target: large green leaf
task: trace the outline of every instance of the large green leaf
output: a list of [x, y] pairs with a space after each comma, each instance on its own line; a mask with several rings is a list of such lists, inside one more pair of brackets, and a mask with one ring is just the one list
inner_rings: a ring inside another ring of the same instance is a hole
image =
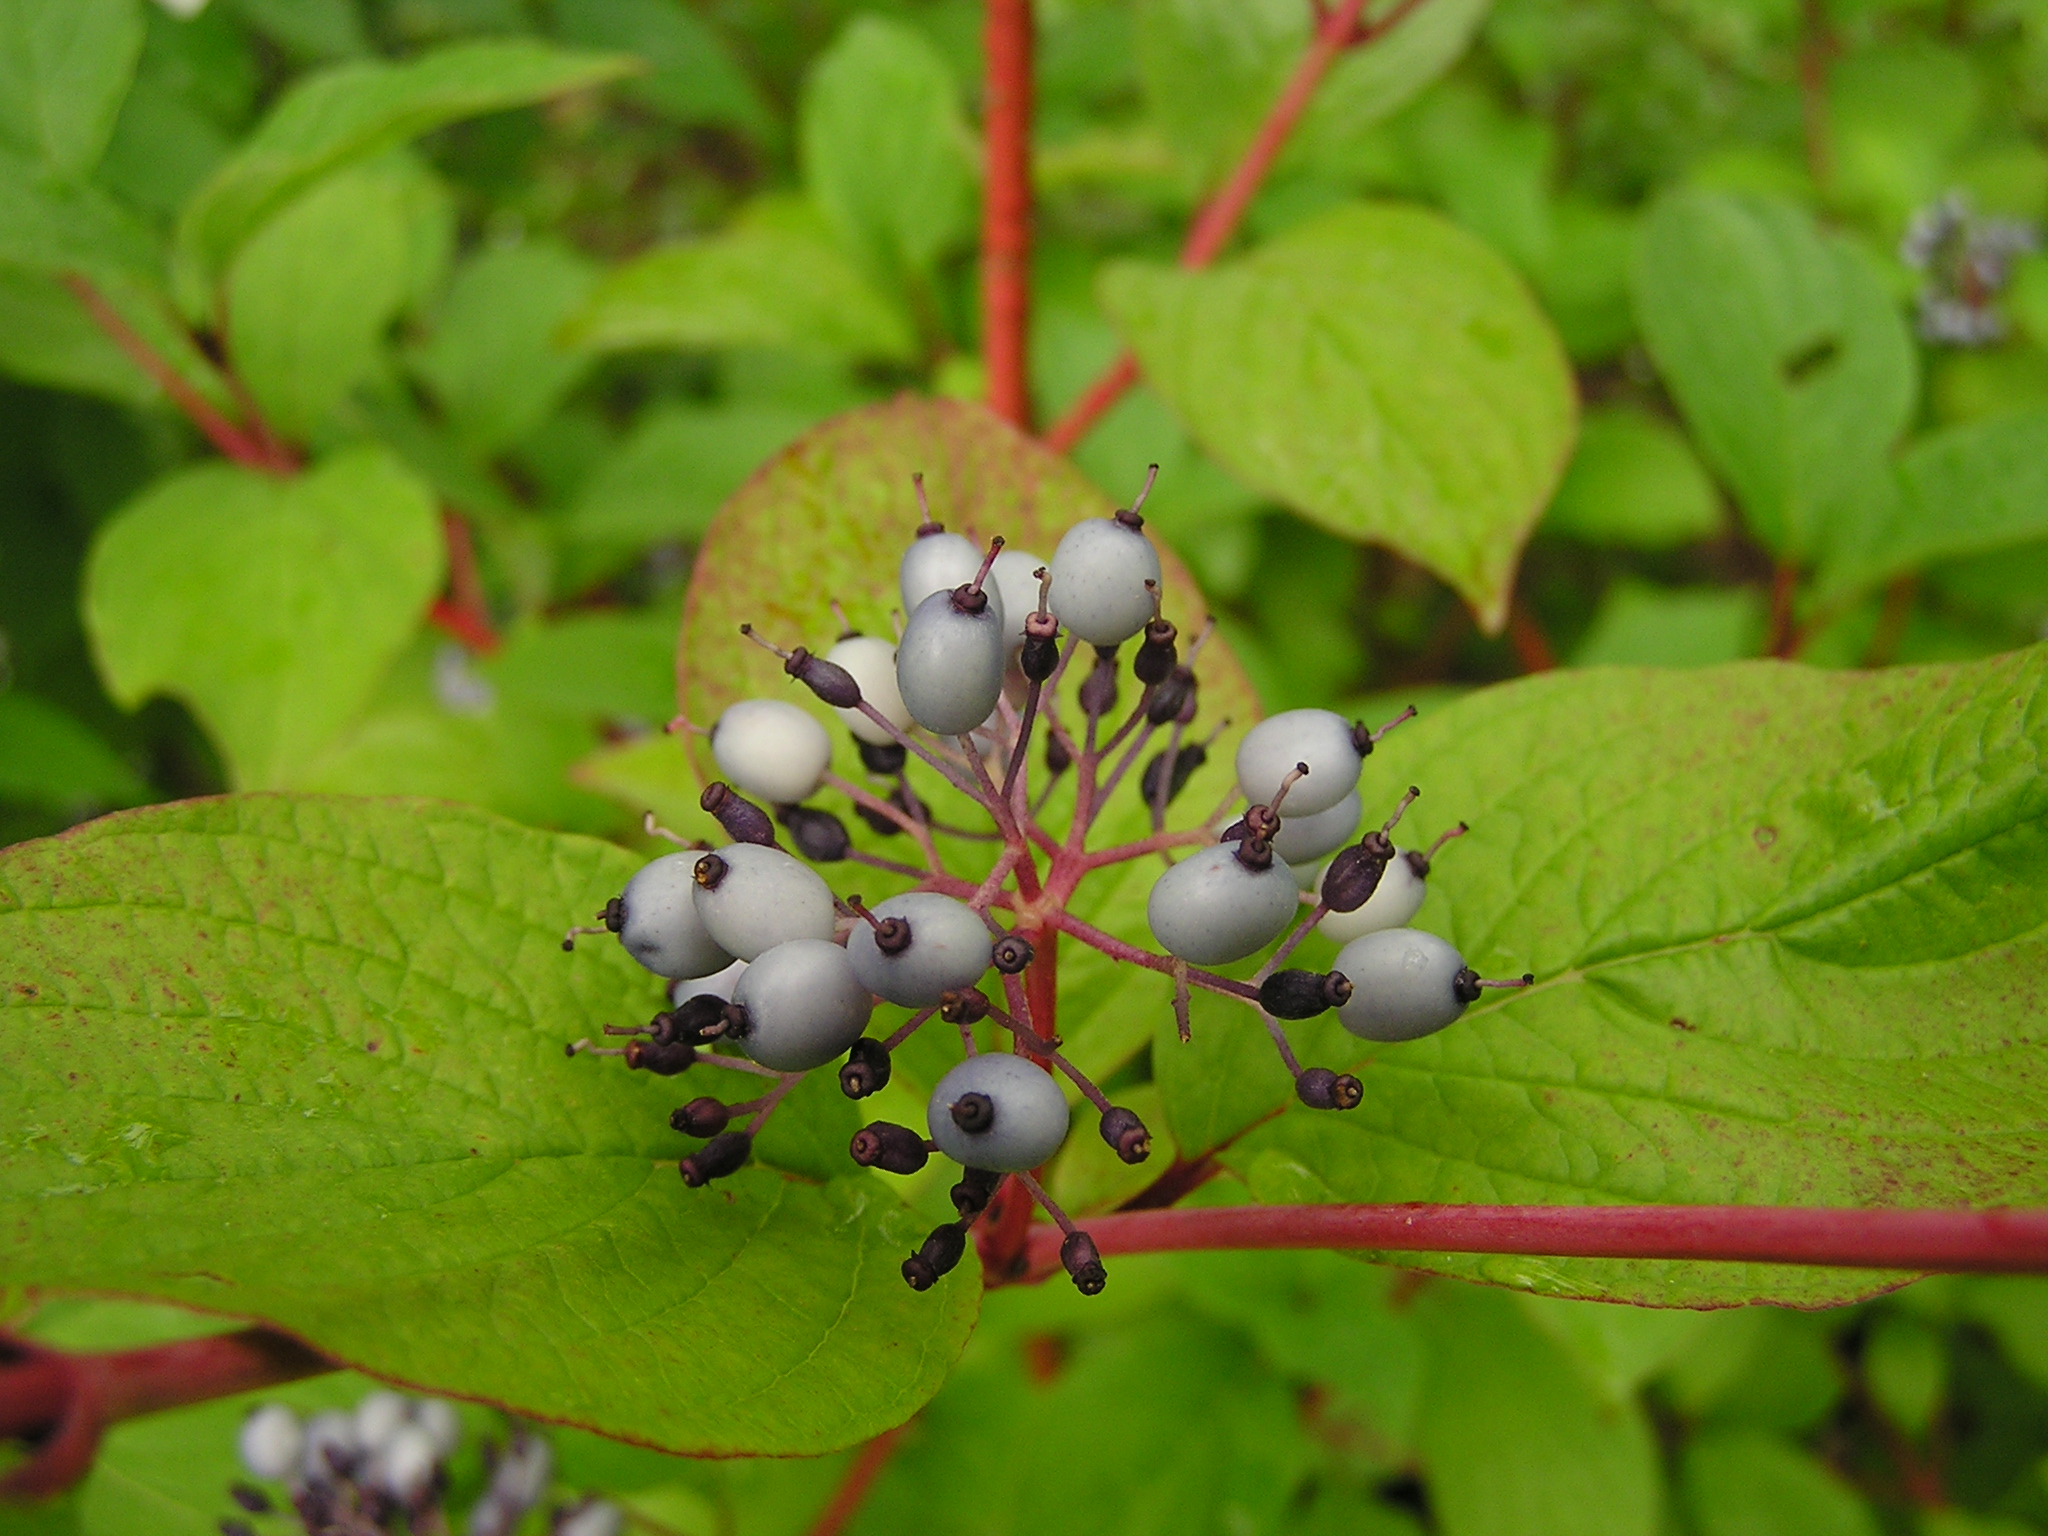
[[37, 163], [8, 148], [0, 147], [0, 264], [47, 274], [75, 271], [98, 277], [106, 273], [151, 278], [160, 264], [154, 240], [143, 224], [111, 197], [92, 185], [59, 182]]
[[1721, 531], [1723, 519], [1715, 487], [1681, 432], [1664, 420], [1632, 406], [1610, 406], [1587, 411], [1574, 457], [1544, 519], [1543, 529], [1599, 545], [1658, 548], [1709, 538]]
[[563, 39], [575, 45], [634, 54], [651, 66], [649, 74], [625, 87], [625, 94], [684, 124], [727, 123], [761, 136], [772, 136], [778, 128], [768, 103], [713, 25], [684, 0], [557, 0], [553, 13]]
[[175, 693], [195, 709], [219, 745], [237, 786], [278, 786], [349, 721], [410, 635], [442, 580], [444, 556], [438, 515], [428, 489], [379, 450], [354, 448], [288, 481], [218, 462], [181, 471], [154, 484], [103, 528], [88, 562], [83, 597], [86, 621], [111, 694], [130, 708], [157, 692]]
[[2048, 410], [2038, 406], [1939, 431], [1915, 442], [1898, 462], [1895, 493], [1872, 496], [1856, 518], [1844, 520], [1824, 554], [1816, 585], [1822, 592], [1842, 594], [1939, 561], [1982, 555], [2048, 537]]
[[1872, 1511], [1844, 1481], [1780, 1438], [1753, 1432], [1723, 1432], [1702, 1436], [1687, 1448], [1683, 1464], [1683, 1499], [1694, 1528], [1704, 1536], [1876, 1536], [1881, 1527]]
[[[1342, 1116], [1297, 1109], [1255, 1023], [1242, 1017], [1177, 1048], [1158, 987], [1155, 1056], [1183, 1155], [1239, 1135], [1225, 1155], [1264, 1199], [1903, 1205], [2023, 1204], [2048, 1197], [2040, 1151], [2048, 1110], [2033, 1058], [2044, 1036], [2043, 978], [2048, 975], [2048, 646], [1966, 665], [1854, 676], [1758, 662], [1680, 673], [1600, 670], [1543, 677], [1473, 694], [1391, 736], [1365, 770], [1368, 815], [1413, 782], [1424, 794], [1409, 818], [1416, 839], [1459, 817], [1474, 829], [1440, 858], [1418, 925], [1452, 939], [1483, 975], [1537, 974], [1538, 983], [1426, 1040], [1369, 1049], [1327, 1025], [1302, 1030], [1302, 1057], [1359, 1070], [1366, 1101]], [[1425, 1266], [1546, 1292], [1667, 1304], [1841, 1300], [1883, 1281], [1851, 1274], [1766, 1267], [1440, 1256]]]
[[349, 391], [378, 364], [382, 334], [405, 301], [410, 252], [403, 182], [372, 167], [352, 167], [314, 186], [265, 225], [239, 251], [228, 278], [228, 336], [236, 372], [255, 397], [269, 423], [294, 441], [309, 439]]
[[140, 0], [0, 0], [0, 131], [19, 148], [69, 176], [88, 172], [105, 149], [123, 98], [132, 80], [145, 33]]
[[459, 119], [531, 103], [617, 78], [635, 66], [620, 56], [566, 52], [525, 38], [451, 44], [398, 63], [363, 61], [338, 65], [298, 81], [185, 208], [178, 226], [176, 274], [180, 302], [196, 317], [209, 312], [213, 287], [241, 244], [284, 205], [328, 172]]
[[802, 204], [764, 198], [731, 227], [711, 237], [658, 248], [614, 270], [564, 328], [563, 341], [602, 350], [672, 347], [695, 350], [743, 346], [785, 347], [824, 354], [903, 361], [915, 355], [915, 337], [898, 307], [881, 296], [830, 236], [817, 213]]
[[845, 246], [879, 280], [893, 285], [907, 275], [926, 276], [940, 255], [963, 240], [974, 228], [973, 158], [955, 84], [945, 61], [917, 30], [901, 21], [860, 15], [818, 61], [805, 84], [798, 126], [805, 187]]
[[697, 1088], [562, 1055], [562, 1042], [656, 1007], [660, 987], [611, 943], [561, 953], [560, 930], [617, 892], [636, 860], [609, 844], [527, 830], [479, 811], [432, 804], [257, 795], [131, 812], [0, 854], [0, 942], [12, 959], [0, 1022], [0, 1119], [15, 1131], [0, 1158], [0, 1268], [20, 1284], [156, 1296], [278, 1324], [372, 1373], [679, 1451], [815, 1453], [859, 1440], [907, 1417], [936, 1389], [973, 1321], [980, 1294], [972, 1261], [934, 1294], [911, 1293], [894, 1271], [924, 1227], [865, 1175], [818, 1187], [752, 1168], [708, 1192], [683, 1187], [665, 1111]]
[[150, 404], [159, 396], [157, 386], [138, 366], [88, 315], [72, 292], [54, 277], [0, 266], [0, 369], [15, 377], [52, 387], [103, 396], [129, 404]]
[[1576, 422], [1575, 385], [1558, 339], [1518, 277], [1488, 247], [1433, 213], [1395, 205], [1346, 205], [1298, 226], [1241, 260], [1204, 272], [1135, 263], [1113, 264], [1100, 283], [1103, 303], [1138, 355], [1147, 379], [1168, 399], [1198, 441], [1229, 469], [1335, 532], [1388, 545], [1436, 572], [1465, 598], [1490, 632], [1503, 625], [1520, 549], [1564, 469]]
[[1661, 198], [1644, 221], [1631, 279], [1639, 327], [1706, 458], [1734, 492], [1754, 533], [1774, 550], [1792, 557], [1811, 558], [1823, 531], [1882, 467], [1885, 454], [1911, 418], [1916, 392], [1916, 359], [1902, 319], [1867, 257], [1848, 243], [1824, 238], [1806, 212], [1768, 199], [1687, 190]]

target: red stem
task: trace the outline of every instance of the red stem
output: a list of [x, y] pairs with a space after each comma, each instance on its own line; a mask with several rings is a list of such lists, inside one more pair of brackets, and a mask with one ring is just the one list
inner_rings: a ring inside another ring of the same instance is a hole
[[1557, 664], [1554, 651], [1544, 630], [1524, 600], [1518, 594], [1511, 599], [1508, 615], [1508, 638], [1525, 673], [1537, 673], [1554, 669]]
[[262, 1327], [130, 1351], [75, 1354], [49, 1349], [0, 1334], [0, 1437], [32, 1440], [35, 1454], [0, 1480], [0, 1498], [45, 1498], [77, 1483], [89, 1469], [104, 1429], [127, 1418], [278, 1384], [337, 1369], [337, 1365], [287, 1335]]
[[274, 474], [291, 474], [298, 466], [287, 451], [266, 445], [267, 429], [245, 432], [215, 407], [128, 323], [87, 278], [77, 273], [65, 273], [62, 280], [93, 321], [150, 377], [222, 454], [246, 466]]
[[449, 570], [449, 595], [437, 601], [429, 615], [431, 622], [471, 650], [484, 656], [494, 653], [501, 641], [492, 625], [468, 523], [459, 514], [444, 508], [442, 515]]
[[[1424, 0], [1400, 0], [1384, 15], [1368, 23], [1359, 20], [1368, 0], [1346, 0], [1321, 16], [1311, 42], [1241, 159], [1190, 227], [1178, 263], [1190, 271], [1208, 265], [1229, 242], [1288, 139], [1336, 58], [1351, 47], [1370, 44], [1397, 27]], [[1069, 451], [1138, 378], [1137, 358], [1126, 350], [1045, 435], [1046, 444], [1056, 452]]]
[[830, 1499], [810, 1528], [808, 1536], [838, 1536], [858, 1512], [870, 1488], [887, 1465], [907, 1428], [907, 1424], [884, 1432], [862, 1446]]
[[[1405, 1205], [1238, 1206], [1125, 1212], [1093, 1218], [1087, 1229], [1104, 1255], [1187, 1250], [1327, 1249], [1524, 1254], [1557, 1257], [1796, 1264], [1941, 1272], [2048, 1273], [2048, 1209], [1998, 1210], [1736, 1206]], [[1057, 1268], [1058, 1232], [1042, 1225], [1031, 1232], [1030, 1276], [1041, 1277]]]
[[1031, 167], [1033, 13], [1031, 0], [986, 0], [985, 29], [986, 70], [984, 120], [986, 164], [982, 238], [983, 353], [988, 377], [988, 405], [998, 415], [1028, 432], [1030, 425], [1028, 374], [1029, 287], [1032, 208]]

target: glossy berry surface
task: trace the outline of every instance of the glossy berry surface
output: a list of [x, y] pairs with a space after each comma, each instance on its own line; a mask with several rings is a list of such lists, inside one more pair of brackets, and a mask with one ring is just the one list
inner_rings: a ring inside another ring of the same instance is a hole
[[286, 1481], [299, 1470], [305, 1447], [305, 1433], [298, 1417], [290, 1408], [272, 1402], [253, 1410], [243, 1421], [238, 1438], [238, 1450], [242, 1463], [252, 1476], [267, 1481]]
[[984, 550], [958, 533], [940, 531], [920, 535], [907, 547], [899, 566], [899, 593], [904, 614], [912, 614], [931, 594], [949, 590], [972, 581], [981, 564]]
[[1467, 1005], [1457, 994], [1457, 979], [1465, 964], [1457, 949], [1439, 937], [1416, 929], [1396, 928], [1367, 934], [1343, 946], [1332, 968], [1352, 981], [1353, 995], [1336, 1013], [1345, 1030], [1360, 1038], [1391, 1043], [1417, 1039], [1447, 1027], [1462, 1015]]
[[[1363, 817], [1362, 799], [1355, 787], [1335, 804], [1322, 811], [1298, 816], [1282, 816], [1279, 832], [1272, 839], [1273, 851], [1292, 866], [1313, 868], [1318, 861], [1350, 842]], [[1286, 803], [1287, 808], [1293, 808], [1295, 792], [1306, 785], [1307, 779], [1297, 781]]]
[[672, 979], [708, 976], [730, 965], [734, 957], [713, 938], [696, 905], [693, 872], [700, 854], [680, 852], [655, 859], [635, 874], [622, 892], [623, 920], [619, 930], [620, 943], [635, 960], [655, 974]]
[[912, 1008], [935, 1005], [944, 993], [974, 987], [991, 964], [991, 935], [981, 919], [961, 901], [938, 893], [914, 892], [892, 897], [871, 909], [881, 922], [900, 921], [909, 925], [909, 943], [895, 954], [886, 951], [873, 926], [863, 922], [849, 933], [846, 951], [855, 974], [869, 990], [893, 1003]]
[[[912, 718], [898, 690], [896, 675], [896, 647], [884, 638], [871, 635], [850, 635], [835, 643], [824, 659], [847, 670], [859, 686], [864, 701], [900, 729], [908, 729]], [[896, 738], [857, 708], [839, 708], [834, 712], [857, 741], [878, 747], [889, 746]]]
[[724, 709], [712, 731], [710, 749], [721, 772], [739, 792], [770, 804], [797, 803], [816, 793], [831, 758], [831, 740], [823, 725], [803, 708], [783, 700], [755, 699], [737, 702]]
[[1006, 656], [1005, 630], [1000, 601], [991, 594], [987, 606], [977, 613], [961, 612], [948, 591], [929, 595], [910, 616], [897, 649], [897, 683], [905, 704], [915, 722], [938, 735], [951, 736], [975, 730], [994, 712], [1001, 692]]
[[749, 1059], [782, 1072], [804, 1072], [842, 1055], [863, 1034], [873, 1005], [867, 988], [858, 980], [843, 948], [826, 940], [794, 939], [765, 950], [751, 964], [735, 990], [734, 1003], [746, 1012], [746, 1026], [737, 1043]]
[[[942, 1152], [963, 1166], [1001, 1172], [1028, 1170], [1046, 1161], [1063, 1144], [1069, 1125], [1069, 1109], [1060, 1088], [1047, 1072], [1022, 1056], [993, 1052], [970, 1057], [945, 1075], [933, 1091], [928, 1108], [929, 1133]], [[994, 1107], [989, 1129], [976, 1133], [965, 1130], [956, 1122], [953, 1107], [969, 1094], [983, 1094]]]
[[1025, 636], [1024, 626], [1026, 617], [1038, 608], [1040, 582], [1036, 572], [1047, 563], [1039, 557], [1024, 551], [1005, 548], [997, 557], [992, 567], [990, 583], [1000, 596], [1003, 610], [1006, 645], [1013, 650], [1021, 646]]
[[734, 960], [722, 970], [697, 978], [684, 978], [671, 981], [666, 993], [671, 1007], [678, 1007], [694, 996], [714, 996], [730, 1002], [739, 978], [747, 968], [747, 961]]
[[714, 882], [706, 879], [714, 867], [705, 863], [713, 855], [679, 855], [691, 863], [695, 911], [705, 931], [731, 956], [752, 962], [766, 949], [793, 939], [830, 939], [834, 931], [835, 908], [831, 891], [820, 875], [781, 849], [734, 843], [718, 850], [715, 856], [724, 867]]
[[1052, 559], [1049, 607], [1066, 630], [1088, 643], [1106, 647], [1120, 644], [1141, 631], [1154, 614], [1154, 592], [1162, 577], [1158, 553], [1142, 532], [1111, 517], [1079, 522], [1063, 536]]
[[1415, 869], [1408, 855], [1398, 854], [1387, 863], [1374, 892], [1361, 907], [1347, 913], [1329, 912], [1318, 923], [1319, 932], [1341, 944], [1367, 934], [1406, 926], [1421, 909], [1427, 892], [1426, 880]]
[[1268, 717], [1250, 730], [1238, 746], [1235, 763], [1239, 785], [1252, 803], [1269, 803], [1297, 763], [1307, 763], [1310, 772], [1292, 785], [1283, 806], [1283, 817], [1304, 817], [1332, 808], [1355, 790], [1363, 760], [1353, 741], [1351, 723], [1329, 710], [1307, 708], [1287, 711]]
[[1237, 842], [1210, 846], [1180, 861], [1157, 879], [1147, 900], [1147, 919], [1154, 936], [1170, 954], [1199, 965], [1223, 964], [1249, 956], [1280, 935], [1298, 910], [1298, 885], [1286, 862], [1276, 857], [1264, 870], [1247, 870], [1237, 857]]

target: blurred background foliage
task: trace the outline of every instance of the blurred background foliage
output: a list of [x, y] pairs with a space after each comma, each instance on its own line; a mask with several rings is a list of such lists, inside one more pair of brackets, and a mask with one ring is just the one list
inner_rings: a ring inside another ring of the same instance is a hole
[[[979, 5], [973, 0], [165, 0], [0, 0], [0, 842], [45, 834], [106, 809], [234, 787], [429, 794], [480, 803], [536, 824], [631, 837], [633, 754], [674, 710], [674, 635], [694, 545], [720, 504], [768, 456], [825, 417], [905, 389], [978, 398]], [[1246, 243], [1268, 242], [1362, 196], [1428, 204], [1512, 263], [1563, 340], [1584, 405], [1575, 452], [1523, 556], [1515, 615], [1499, 637], [1421, 565], [1292, 512], [1227, 471], [1153, 389], [1130, 391], [1073, 455], [1112, 496], [1164, 465], [1150, 515], [1192, 566], [1270, 708], [1443, 695], [1544, 663], [1693, 666], [1772, 652], [1830, 668], [1970, 657], [2048, 634], [2048, 4], [2010, 0], [1424, 0], [1445, 56], [1393, 79], [1368, 50], [1341, 63], [1250, 210]], [[1326, 1255], [1126, 1260], [1102, 1305], [998, 1291], [960, 1373], [906, 1436], [854, 1529], [1384, 1532], [2003, 1533], [2048, 1527], [2048, 1304], [2032, 1282], [1938, 1281], [1830, 1315], [1649, 1313], [1423, 1283]], [[1039, 0], [1032, 385], [1041, 422], [1062, 413], [1124, 345], [1096, 281], [1112, 260], [1171, 260], [1191, 214], [1250, 136], [1314, 23], [1304, 0]], [[565, 1482], [620, 1493], [652, 1532], [798, 1532], [814, 1518], [845, 1462], [692, 1465], [564, 1436]], [[170, 1417], [127, 1427], [89, 1489], [22, 1530], [211, 1530], [230, 1461], [199, 1462]], [[442, 60], [341, 156], [250, 188], [250, 136], [293, 91]], [[291, 481], [230, 470], [83, 300], [72, 269], [192, 394], [314, 465]], [[87, 259], [48, 257], [57, 205], [100, 220]], [[582, 53], [461, 53], [535, 40]]]

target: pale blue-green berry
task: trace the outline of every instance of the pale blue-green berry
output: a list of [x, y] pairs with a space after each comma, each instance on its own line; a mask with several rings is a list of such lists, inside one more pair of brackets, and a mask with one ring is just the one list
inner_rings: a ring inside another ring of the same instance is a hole
[[1005, 630], [1000, 599], [984, 587], [985, 604], [977, 611], [963, 611], [951, 591], [933, 592], [911, 614], [897, 648], [897, 680], [900, 693], [914, 721], [936, 734], [949, 737], [966, 733], [981, 725], [995, 708], [1001, 693], [1006, 656]]
[[706, 933], [727, 952], [728, 960], [699, 974], [706, 974], [734, 957], [752, 962], [766, 949], [793, 939], [829, 940], [833, 936], [836, 912], [831, 890], [816, 872], [779, 848], [742, 843], [729, 845], [709, 855], [682, 855], [693, 860], [693, 896], [695, 911]]
[[413, 1421], [428, 1434], [443, 1458], [453, 1453], [459, 1443], [461, 1435], [461, 1423], [457, 1410], [451, 1402], [439, 1399], [424, 1399], [413, 1405]]
[[1353, 1035], [1374, 1041], [1393, 1042], [1413, 1040], [1441, 1030], [1460, 1018], [1470, 999], [1461, 995], [1460, 976], [1466, 969], [1460, 953], [1445, 940], [1417, 929], [1395, 928], [1368, 933], [1344, 945], [1331, 968], [1352, 981], [1352, 997], [1337, 1010], [1339, 1021]]
[[964, 902], [939, 893], [913, 892], [891, 897], [870, 909], [881, 928], [862, 921], [848, 935], [847, 954], [856, 975], [870, 991], [897, 1005], [915, 1008], [936, 1005], [945, 993], [974, 987], [990, 966], [991, 936], [986, 924]]
[[739, 1047], [750, 1059], [781, 1072], [804, 1072], [842, 1055], [863, 1034], [873, 1005], [868, 989], [855, 974], [844, 949], [830, 941], [805, 938], [780, 943], [756, 956], [735, 989], [733, 1005], [744, 1011], [745, 1023], [736, 1036]]
[[1093, 645], [1116, 646], [1141, 631], [1155, 613], [1155, 596], [1162, 578], [1158, 553], [1141, 530], [1116, 518], [1098, 518], [1077, 523], [1061, 538], [1050, 567], [1052, 582], [1048, 607], [1068, 632]]
[[831, 740], [823, 725], [805, 709], [783, 700], [749, 699], [727, 706], [713, 727], [710, 740], [713, 757], [726, 779], [741, 793], [778, 805], [799, 803], [816, 792], [831, 759]]
[[373, 1453], [382, 1449], [400, 1429], [412, 1420], [412, 1402], [401, 1394], [386, 1390], [378, 1390], [370, 1393], [359, 1402], [354, 1412], [354, 1424], [357, 1441], [364, 1451]]
[[305, 1424], [300, 1472], [305, 1481], [318, 1484], [331, 1483], [342, 1474], [337, 1468], [347, 1469], [355, 1465], [360, 1455], [360, 1446], [355, 1434], [352, 1415], [342, 1410], [329, 1410], [313, 1416]]
[[1286, 711], [1261, 721], [1240, 741], [1235, 760], [1238, 781], [1248, 800], [1255, 804], [1269, 803], [1279, 792], [1282, 781], [1302, 762], [1310, 771], [1292, 786], [1282, 807], [1285, 816], [1301, 818], [1332, 808], [1356, 789], [1363, 759], [1355, 742], [1352, 724], [1329, 710], [1306, 708]]
[[431, 1487], [439, 1459], [438, 1451], [432, 1437], [418, 1425], [404, 1422], [395, 1430], [383, 1446], [370, 1454], [363, 1479], [369, 1486], [405, 1506], [415, 1504]]
[[1414, 855], [1399, 852], [1387, 862], [1372, 895], [1358, 908], [1348, 913], [1328, 912], [1318, 923], [1318, 931], [1341, 945], [1369, 933], [1405, 927], [1421, 909], [1426, 895], [1426, 878], [1414, 867]]
[[655, 974], [672, 979], [706, 976], [731, 964], [733, 956], [719, 945], [702, 919], [693, 874], [701, 854], [680, 851], [653, 860], [630, 878], [620, 898], [620, 943], [634, 959]]
[[[1362, 798], [1354, 789], [1335, 804], [1322, 811], [1295, 816], [1283, 815], [1272, 843], [1273, 851], [1298, 872], [1298, 878], [1306, 879], [1319, 860], [1349, 843], [1362, 818]], [[1282, 806], [1287, 810], [1293, 810], [1296, 792], [1307, 783], [1307, 779], [1299, 779]]]
[[1012, 652], [1023, 645], [1025, 619], [1038, 608], [1040, 585], [1037, 571], [1045, 567], [1046, 561], [1027, 552], [1005, 548], [995, 559], [989, 580], [999, 594], [1005, 618], [1006, 644]]
[[305, 1431], [297, 1415], [283, 1404], [269, 1403], [256, 1408], [245, 1418], [239, 1431], [237, 1448], [242, 1463], [252, 1476], [264, 1481], [279, 1482], [291, 1480], [300, 1472], [305, 1446]]
[[972, 1056], [946, 1074], [935, 1087], [928, 1106], [928, 1132], [941, 1151], [963, 1166], [997, 1172], [1027, 1171], [1047, 1161], [1063, 1144], [1069, 1125], [1069, 1109], [1060, 1088], [1045, 1070], [1023, 1057], [1005, 1052], [991, 1052]]
[[667, 990], [670, 1007], [679, 1007], [690, 998], [699, 995], [713, 995], [730, 1002], [736, 984], [747, 968], [747, 962], [736, 960], [723, 969], [701, 978], [688, 978], [672, 980]]
[[970, 583], [980, 568], [984, 555], [981, 548], [960, 534], [934, 530], [917, 536], [906, 550], [899, 565], [899, 590], [905, 615], [912, 613], [932, 594]]
[[[896, 675], [896, 646], [877, 636], [859, 634], [843, 637], [823, 658], [847, 671], [859, 686], [863, 701], [901, 730], [907, 730], [913, 720], [898, 690]], [[839, 708], [834, 711], [856, 739], [874, 746], [888, 745], [896, 738], [857, 708]]]
[[1239, 844], [1233, 841], [1204, 848], [1166, 870], [1154, 884], [1148, 898], [1147, 917], [1153, 935], [1169, 953], [1198, 965], [1224, 964], [1251, 955], [1279, 936], [1298, 909], [1299, 886], [1285, 861], [1275, 856], [1264, 869], [1247, 868], [1238, 856]]

